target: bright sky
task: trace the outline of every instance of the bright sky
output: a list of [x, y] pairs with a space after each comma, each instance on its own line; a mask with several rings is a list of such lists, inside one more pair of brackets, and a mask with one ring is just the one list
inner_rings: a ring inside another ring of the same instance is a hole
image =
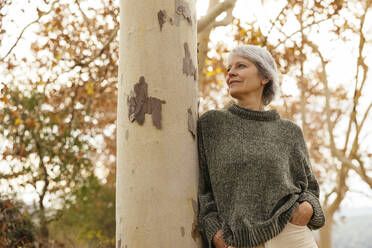
[[[353, 76], [355, 72], [354, 64], [357, 50], [353, 45], [358, 44], [351, 42], [347, 44], [341, 41], [337, 42], [329, 42], [332, 37], [327, 32], [326, 24], [324, 24], [324, 31], [309, 38], [322, 45], [324, 56], [331, 61], [326, 67], [330, 73], [329, 78], [330, 87], [334, 87], [341, 83], [348, 87], [352, 94], [353, 88], [349, 82], [353, 82]], [[265, 33], [270, 19], [276, 16], [286, 2], [282, 0], [266, 0], [263, 7], [260, 0], [238, 0], [233, 13], [235, 17], [240, 18], [243, 22], [252, 20], [258, 18], [262, 32]], [[13, 31], [12, 36], [8, 39], [3, 39], [0, 51], [0, 57], [3, 57], [10, 47], [15, 41], [16, 37], [20, 32], [24, 26], [35, 20], [36, 14], [34, 6], [35, 2], [25, 4], [25, 0], [15, 0], [13, 4], [17, 6], [9, 14], [15, 16], [22, 16], [22, 18], [16, 18], [14, 23], [6, 23], [8, 29]], [[362, 194], [350, 192], [342, 204], [343, 207], [372, 207], [372, 190], [355, 175], [351, 177], [349, 185], [351, 185], [353, 190], [362, 192]], [[33, 56], [28, 53], [30, 44], [38, 38], [34, 33], [37, 29], [37, 25], [32, 25], [25, 33], [23, 39], [20, 40], [14, 51], [17, 54], [31, 58]], [[228, 46], [231, 41], [229, 37], [230, 27], [218, 27], [211, 35], [211, 43], [214, 44], [221, 41], [225, 42]], [[196, 5], [198, 18], [206, 13], [208, 1], [204, 0], [197, 0]], [[283, 80], [289, 80], [283, 85], [283, 89], [286, 93], [292, 91], [294, 82], [287, 77], [283, 77]], [[364, 92], [372, 92], [372, 84], [368, 84]], [[372, 17], [370, 14], [367, 18], [367, 23], [372, 23]], [[366, 25], [366, 30], [372, 31], [372, 24]], [[367, 58], [367, 63], [372, 64], [372, 56]], [[369, 143], [367, 149], [372, 152], [372, 143]], [[365, 107], [368, 102], [369, 98], [363, 98]], [[4, 168], [5, 161], [0, 161], [0, 167]], [[372, 39], [372, 32], [369, 32], [370, 37], [366, 31], [368, 39]], [[0, 68], [0, 75], [4, 75], [4, 68]], [[4, 192], [4, 186], [0, 185], [0, 192]], [[33, 198], [28, 195], [25, 199], [29, 201]], [[0, 151], [5, 143], [1, 142]], [[368, 54], [372, 54], [372, 50], [367, 50]], [[24, 8], [24, 12], [20, 11], [22, 5]], [[82, 1], [82, 8], [84, 8], [84, 1]], [[41, 8], [45, 12], [48, 8]], [[364, 196], [364, 194], [371, 196], [371, 198]], [[323, 44], [330, 44], [328, 47]], [[227, 92], [227, 88], [223, 89]], [[31, 188], [28, 192], [32, 192]], [[42, 3], [42, 0], [37, 1]]]

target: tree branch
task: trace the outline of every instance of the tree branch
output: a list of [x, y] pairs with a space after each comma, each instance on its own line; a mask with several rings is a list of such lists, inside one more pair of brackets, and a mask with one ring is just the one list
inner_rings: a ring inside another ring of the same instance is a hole
[[203, 17], [198, 21], [197, 27], [198, 33], [202, 32], [205, 28], [215, 20], [220, 14], [229, 9], [234, 7], [236, 0], [226, 0], [223, 2], [221, 2]]
[[282, 9], [280, 12], [273, 21], [269, 22], [271, 23], [271, 25], [267, 34], [267, 36], [269, 36], [271, 32], [274, 27], [276, 22], [278, 21], [281, 14], [283, 14], [284, 10], [287, 9], [288, 5], [287, 3]]
[[225, 26], [231, 24], [233, 20], [233, 18], [232, 14], [233, 8], [231, 8], [226, 11], [226, 15], [224, 19], [220, 21], [216, 22], [215, 21], [212, 25], [212, 28], [215, 28], [221, 26]]
[[330, 137], [330, 148], [332, 153], [341, 162], [349, 168], [356, 170], [357, 170], [357, 167], [352, 163], [350, 159], [345, 156], [340, 150], [338, 150], [335, 144], [335, 140], [333, 132], [334, 127], [330, 117], [331, 115], [330, 104], [329, 102], [330, 98], [330, 94], [328, 86], [328, 79], [326, 69], [326, 62], [317, 45], [312, 42], [308, 40], [306, 36], [304, 36], [304, 40], [305, 40], [307, 45], [308, 45], [313, 49], [315, 53], [317, 53], [321, 61], [322, 66], [323, 82], [325, 93], [325, 100], [326, 118], [328, 133]]
[[101, 56], [104, 51], [114, 39], [117, 35], [118, 32], [120, 28], [120, 25], [117, 25], [112, 31], [109, 37], [105, 43], [104, 44], [102, 48], [103, 49], [100, 49], [98, 53], [91, 57], [86, 61], [85, 62], [81, 61], [78, 62], [70, 68], [70, 70], [74, 69], [76, 66], [80, 66], [83, 67], [88, 65], [93, 61], [100, 56]]
[[4, 62], [4, 60], [12, 51], [16, 46], [21, 38], [22, 38], [23, 34], [26, 30], [29, 27], [33, 24], [39, 22], [41, 18], [42, 17], [48, 14], [53, 10], [54, 10], [54, 5], [59, 1], [54, 1], [49, 11], [45, 12], [39, 12], [39, 17], [35, 20], [24, 27], [21, 32], [16, 41], [4, 57], [0, 59], [3, 60]]
[[354, 170], [357, 172], [364, 182], [368, 184], [371, 189], [372, 189], [372, 177], [368, 176], [367, 173], [366, 169], [364, 165], [364, 162], [361, 160], [360, 155], [359, 155], [354, 158], [358, 161], [359, 165], [359, 166], [358, 170]]
[[75, 2], [77, 5], [79, 9], [79, 10], [83, 16], [83, 18], [84, 18], [86, 22], [90, 23], [90, 19], [89, 19], [81, 8], [80, 3], [79, 1], [81, 0], [75, 0]]
[[322, 19], [318, 21], [315, 21], [304, 26], [303, 27], [303, 28], [298, 30], [292, 33], [288, 36], [283, 33], [281, 29], [278, 30], [285, 36], [285, 39], [281, 41], [279, 41], [279, 43], [275, 46], [273, 48], [274, 51], [279, 46], [284, 43], [289, 39], [291, 38], [298, 33], [301, 32], [302, 29], [304, 30], [308, 28], [313, 26], [314, 25], [319, 24], [325, 21], [329, 20], [329, 18], [324, 18], [326, 19]]
[[359, 30], [360, 37], [359, 46], [359, 53], [357, 61], [356, 69], [355, 82], [355, 87], [353, 101], [353, 111], [351, 112], [349, 121], [348, 126], [348, 134], [346, 138], [345, 143], [344, 149], [346, 150], [349, 139], [351, 127], [352, 122], [354, 121], [357, 130], [359, 129], [358, 124], [356, 120], [356, 108], [358, 101], [359, 97], [358, 90], [358, 81], [359, 69], [361, 65], [364, 69], [364, 75], [362, 81], [362, 85], [359, 92], [360, 92], [363, 87], [365, 81], [368, 68], [365, 64], [362, 55], [363, 50], [365, 42], [364, 36], [362, 32], [363, 26], [364, 26], [365, 18], [366, 15], [369, 7], [372, 1], [368, 1], [365, 8], [363, 15], [361, 18]]

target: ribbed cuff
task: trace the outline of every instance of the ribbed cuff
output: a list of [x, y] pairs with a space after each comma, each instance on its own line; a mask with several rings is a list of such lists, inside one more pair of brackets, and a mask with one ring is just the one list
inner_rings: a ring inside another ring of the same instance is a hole
[[209, 248], [213, 248], [215, 247], [213, 243], [213, 238], [216, 233], [219, 229], [222, 229], [220, 224], [217, 219], [218, 218], [212, 218], [212, 217], [204, 220], [204, 228], [206, 235], [207, 240], [208, 238], [208, 246]]
[[315, 230], [320, 228], [325, 225], [325, 216], [318, 198], [315, 195], [308, 191], [305, 191], [301, 193], [299, 198], [298, 201], [300, 203], [305, 201], [309, 202], [312, 206], [314, 212], [312, 217], [307, 225], [310, 229]]

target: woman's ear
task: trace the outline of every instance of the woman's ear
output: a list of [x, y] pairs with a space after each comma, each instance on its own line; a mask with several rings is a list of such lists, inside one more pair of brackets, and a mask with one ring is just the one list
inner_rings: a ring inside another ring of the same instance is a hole
[[267, 79], [262, 79], [261, 84], [262, 85], [266, 85], [270, 80], [266, 78]]

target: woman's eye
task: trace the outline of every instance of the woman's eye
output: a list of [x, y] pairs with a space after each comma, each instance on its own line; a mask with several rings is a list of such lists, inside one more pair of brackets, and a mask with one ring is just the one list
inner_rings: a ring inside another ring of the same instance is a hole
[[239, 64], [240, 69], [241, 67], [245, 67], [245, 65], [243, 64]]

